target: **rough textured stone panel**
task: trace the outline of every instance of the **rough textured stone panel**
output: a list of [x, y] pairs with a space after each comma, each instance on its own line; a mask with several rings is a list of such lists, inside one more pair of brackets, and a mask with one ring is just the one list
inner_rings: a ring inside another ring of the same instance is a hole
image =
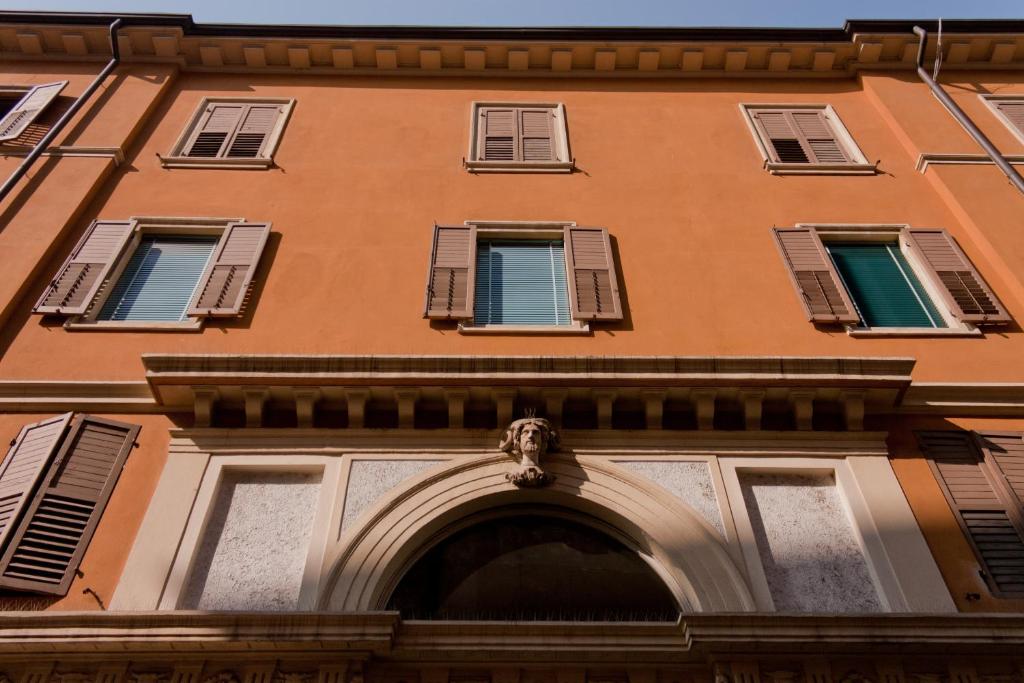
[[629, 460], [616, 463], [635, 473], [650, 479], [663, 487], [693, 508], [724, 537], [724, 527], [708, 464], [703, 462], [639, 461]]
[[354, 460], [351, 465], [346, 492], [341, 527], [343, 531], [365, 510], [370, 507], [379, 499], [406, 479], [443, 461], [433, 460]]
[[210, 519], [198, 550], [182, 601], [182, 608], [212, 610], [283, 611], [296, 609], [321, 483], [321, 474], [261, 472], [228, 472], [224, 476], [210, 512]]
[[832, 475], [743, 473], [739, 476], [744, 498], [776, 610], [786, 612], [852, 613], [882, 611], [882, 606], [838, 489]]

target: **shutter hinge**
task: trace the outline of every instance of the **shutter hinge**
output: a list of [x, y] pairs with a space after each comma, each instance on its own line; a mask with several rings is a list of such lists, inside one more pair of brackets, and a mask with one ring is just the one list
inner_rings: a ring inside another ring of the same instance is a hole
[[11, 439], [9, 443], [9, 447], [14, 447], [17, 442], [17, 441], [16, 437], [15, 439]]

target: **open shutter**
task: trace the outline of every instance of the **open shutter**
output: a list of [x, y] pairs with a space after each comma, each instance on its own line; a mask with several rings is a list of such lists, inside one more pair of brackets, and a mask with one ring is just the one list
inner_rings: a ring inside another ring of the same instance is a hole
[[4, 547], [8, 538], [20, 519], [40, 478], [55, 453], [73, 413], [66, 414], [23, 427], [0, 466], [0, 550]]
[[473, 317], [473, 295], [475, 279], [476, 239], [476, 226], [435, 226], [424, 317], [434, 319], [469, 319]]
[[557, 161], [554, 134], [554, 111], [549, 108], [538, 108], [534, 109], [524, 108], [518, 109], [519, 137], [519, 160], [526, 161]]
[[905, 228], [902, 233], [908, 245], [933, 272], [935, 277], [942, 286], [942, 293], [953, 315], [962, 321], [980, 324], [997, 324], [1010, 322], [1011, 318], [1004, 307], [952, 237], [944, 229], [917, 229]]
[[823, 112], [819, 111], [795, 111], [790, 113], [794, 124], [801, 137], [801, 141], [809, 155], [812, 163], [825, 164], [838, 164], [849, 163], [850, 159], [837, 139]]
[[33, 312], [39, 314], [55, 314], [73, 315], [85, 313], [91, 302], [131, 237], [135, 225], [135, 221], [94, 221], [36, 303]]
[[790, 273], [791, 279], [804, 306], [810, 321], [826, 323], [830, 322], [859, 323], [859, 317], [833, 264], [818, 236], [813, 228], [776, 229], [772, 231]]
[[517, 161], [522, 159], [518, 153], [520, 146], [518, 136], [519, 131], [517, 109], [510, 107], [480, 107], [478, 117], [478, 159], [488, 161]]
[[240, 313], [244, 299], [270, 232], [271, 223], [231, 223], [225, 230], [198, 284], [195, 295], [188, 311], [188, 315], [207, 316], [234, 316]]
[[33, 87], [0, 121], [0, 141], [7, 141], [18, 137], [58, 95], [68, 83], [68, 81], [62, 81]]
[[267, 156], [265, 152], [265, 145], [278, 120], [282, 109], [282, 105], [248, 105], [240, 118], [241, 122], [229, 145], [226, 156], [240, 158], [257, 158]]
[[1024, 594], [1024, 522], [1021, 518], [1021, 501], [1010, 500], [994, 469], [987, 467], [971, 434], [964, 431], [918, 433], [919, 442], [947, 499], [986, 573], [986, 577], [993, 590], [1003, 594]]
[[1015, 127], [1020, 134], [1024, 135], [1024, 100], [1019, 101], [997, 101], [994, 103], [996, 107], [1003, 115], [1010, 124]]
[[243, 104], [223, 104], [209, 104], [192, 135], [184, 147], [182, 155], [188, 157], [213, 158], [226, 156], [226, 150], [229, 139], [239, 126], [241, 119], [248, 107]]
[[79, 416], [73, 421], [67, 437], [44, 477], [43, 481], [0, 559], [0, 587], [60, 595], [66, 594], [134, 442], [140, 427], [90, 416]]
[[621, 320], [623, 316], [608, 233], [605, 228], [576, 227], [566, 226], [564, 239], [569, 285], [569, 296], [573, 320]]

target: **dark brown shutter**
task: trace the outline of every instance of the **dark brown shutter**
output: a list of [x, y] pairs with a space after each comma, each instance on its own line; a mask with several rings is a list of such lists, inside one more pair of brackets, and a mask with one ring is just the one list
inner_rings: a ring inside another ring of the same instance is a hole
[[980, 324], [996, 324], [1009, 322], [1011, 318], [1004, 307], [952, 237], [944, 229], [908, 229], [903, 229], [903, 235], [908, 247], [917, 253], [924, 265], [929, 266], [942, 287], [942, 292], [953, 315], [962, 321]]
[[68, 81], [62, 81], [33, 87], [0, 121], [0, 141], [5, 141], [17, 138], [58, 95], [68, 83]]
[[61, 595], [66, 594], [138, 433], [140, 427], [90, 416], [78, 416], [73, 422], [61, 448], [48, 469], [38, 490], [0, 559], [0, 587]]
[[239, 314], [245, 297], [270, 232], [271, 223], [231, 223], [226, 228], [199, 282], [194, 299], [188, 310], [188, 315], [207, 316], [235, 316]]
[[554, 111], [549, 108], [522, 108], [517, 111], [519, 123], [519, 160], [526, 161], [557, 161], [557, 152], [555, 148], [554, 125]]
[[66, 414], [23, 427], [0, 466], [0, 550], [4, 547], [8, 538], [20, 519], [24, 509], [32, 499], [31, 495], [58, 447], [73, 413]]
[[243, 104], [222, 104], [209, 104], [181, 154], [188, 157], [213, 158], [226, 156], [228, 140], [237, 129], [247, 106]]
[[135, 221], [94, 221], [43, 293], [33, 309], [33, 313], [44, 314], [55, 313], [67, 315], [81, 314], [85, 312], [102, 284], [130, 239], [135, 226]]
[[1024, 100], [1020, 101], [998, 101], [994, 102], [996, 107], [1019, 133], [1024, 134]]
[[752, 114], [764, 140], [768, 142], [771, 161], [785, 163], [838, 164], [849, 163], [851, 159], [842, 146], [822, 111], [816, 110], [754, 110]]
[[859, 317], [832, 262], [815, 230], [811, 228], [776, 229], [772, 231], [791, 275], [791, 279], [805, 308], [809, 320], [813, 322], [830, 322], [855, 323], [859, 321]]
[[517, 153], [520, 147], [518, 134], [519, 128], [517, 121], [517, 110], [512, 107], [480, 107], [478, 115], [478, 158], [487, 161], [516, 161], [521, 159]]
[[603, 228], [577, 227], [567, 226], [564, 239], [569, 289], [569, 297], [573, 320], [621, 320], [623, 315], [608, 232]]
[[476, 226], [435, 226], [427, 291], [424, 317], [434, 319], [469, 319], [473, 317], [473, 297], [475, 280]]
[[986, 574], [986, 579], [994, 592], [1007, 595], [1024, 595], [1024, 524], [1020, 500], [1012, 499], [1008, 492], [995, 463], [984, 457], [971, 433], [964, 431], [918, 433], [918, 440], [945, 495]]
[[245, 110], [241, 117], [241, 122], [229, 145], [226, 156], [241, 158], [258, 158], [267, 156], [265, 148], [266, 143], [277, 122], [282, 110], [281, 105], [247, 105]]

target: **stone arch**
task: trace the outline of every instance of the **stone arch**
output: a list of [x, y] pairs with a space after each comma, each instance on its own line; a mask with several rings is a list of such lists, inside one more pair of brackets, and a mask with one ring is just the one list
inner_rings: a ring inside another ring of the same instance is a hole
[[755, 604], [747, 583], [718, 538], [699, 514], [669, 493], [598, 457], [549, 457], [544, 469], [557, 477], [548, 487], [519, 490], [505, 479], [511, 463], [506, 454], [490, 454], [451, 461], [445, 467], [420, 474], [372, 509], [361, 526], [349, 530], [329, 552], [318, 608], [335, 611], [381, 610], [399, 579], [420, 554], [448, 533], [460, 521], [500, 506], [529, 505], [561, 508], [600, 520], [636, 549], [660, 576], [683, 612], [724, 611], [754, 611]]

